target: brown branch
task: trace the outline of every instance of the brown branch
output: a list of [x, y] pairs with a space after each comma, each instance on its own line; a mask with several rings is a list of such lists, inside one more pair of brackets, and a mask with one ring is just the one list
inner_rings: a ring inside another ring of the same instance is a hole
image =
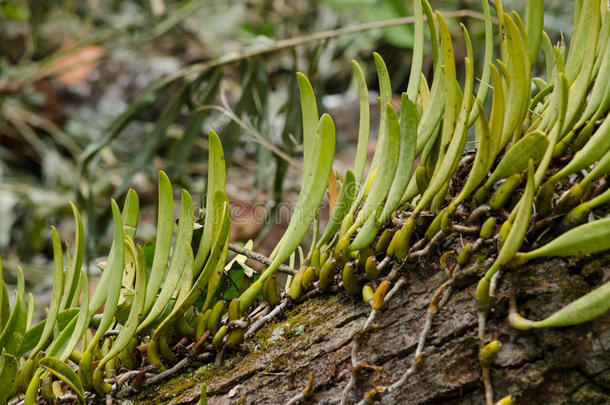
[[[230, 243], [229, 246], [229, 250], [255, 260], [268, 266], [272, 264], [273, 261], [268, 257], [261, 254], [244, 248], [236, 244]], [[297, 271], [285, 265], [280, 265], [277, 271], [290, 275], [296, 275]]]

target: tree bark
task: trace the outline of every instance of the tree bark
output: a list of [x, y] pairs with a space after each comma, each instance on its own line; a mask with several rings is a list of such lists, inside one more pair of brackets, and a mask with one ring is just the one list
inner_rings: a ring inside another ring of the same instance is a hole
[[[371, 366], [359, 367], [353, 388], [345, 397], [349, 404], [360, 402], [374, 387], [387, 387], [399, 379], [411, 365], [432, 297], [436, 289], [448, 279], [438, 260], [441, 252], [452, 248], [447, 242], [431, 256], [408, 264], [403, 270], [407, 282], [379, 312], [372, 329], [360, 333], [370, 311], [370, 305], [350, 299], [343, 291], [333, 294], [318, 295], [290, 308], [244, 343], [240, 349], [225, 353], [221, 366], [198, 365], [184, 374], [149, 388], [130, 399], [139, 403], [193, 404], [198, 402], [202, 384], [206, 383], [209, 404], [284, 404], [304, 390], [311, 371], [314, 377], [310, 394], [300, 404], [326, 404], [339, 403], [352, 373], [351, 351], [355, 338], [359, 339], [358, 361]], [[512, 329], [506, 319], [510, 294], [516, 294], [520, 314], [532, 319], [542, 319], [610, 278], [609, 255], [576, 260], [554, 259], [529, 265], [502, 275], [488, 319], [485, 341], [496, 339], [504, 345], [490, 369], [495, 401], [511, 394], [518, 404], [610, 404], [610, 318], [607, 314], [591, 322], [571, 327], [524, 331]], [[476, 283], [485, 270], [485, 253], [471, 258], [471, 264], [457, 271], [448, 299], [434, 316], [421, 359], [414, 372], [397, 391], [377, 394], [375, 404], [483, 404], [485, 395], [479, 362], [478, 314], [474, 294]]]

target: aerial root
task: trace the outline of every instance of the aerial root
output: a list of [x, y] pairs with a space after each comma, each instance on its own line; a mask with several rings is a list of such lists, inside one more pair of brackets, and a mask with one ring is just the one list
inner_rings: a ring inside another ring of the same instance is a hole
[[307, 384], [303, 391], [299, 393], [289, 400], [286, 404], [287, 405], [294, 405], [305, 399], [307, 399], [311, 394], [313, 387], [314, 373], [310, 371]]
[[[431, 328], [433, 319], [439, 308], [441, 308], [446, 304], [450, 297], [452, 292], [452, 285], [454, 278], [452, 277], [437, 288], [432, 297], [429, 303], [425, 322], [419, 337], [417, 347], [411, 364], [399, 380], [386, 387], [378, 386], [367, 393], [357, 405], [365, 405], [370, 404], [375, 400], [384, 395], [398, 390], [402, 388], [409, 378], [416, 370], [424, 355], [423, 352], [427, 336]], [[386, 296], [386, 300], [397, 291], [396, 285]], [[352, 372], [352, 378], [345, 389], [352, 387], [355, 383]], [[397, 286], [401, 281], [406, 282], [403, 276], [397, 283]], [[437, 236], [443, 233], [439, 231], [433, 239]], [[344, 390], [344, 399], [346, 391]]]

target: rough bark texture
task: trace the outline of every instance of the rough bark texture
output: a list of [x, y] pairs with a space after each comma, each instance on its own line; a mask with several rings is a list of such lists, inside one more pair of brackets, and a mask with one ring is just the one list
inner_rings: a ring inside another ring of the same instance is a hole
[[[527, 266], [512, 274], [503, 274], [489, 318], [486, 338], [500, 340], [504, 345], [491, 370], [496, 400], [511, 394], [519, 404], [610, 404], [610, 316], [606, 315], [592, 322], [573, 327], [523, 331], [513, 330], [506, 321], [510, 289], [516, 290], [520, 312], [528, 318], [541, 319], [605, 281], [610, 275], [607, 256], [571, 261], [556, 259]], [[340, 294], [320, 295], [290, 309], [260, 331], [238, 351], [226, 353], [221, 366], [205, 365], [151, 388], [130, 399], [140, 403], [190, 404], [198, 401], [202, 382], [207, 385], [209, 404], [284, 404], [304, 389], [310, 372], [315, 373], [311, 396], [300, 403], [330, 404], [338, 402], [352, 372], [350, 356], [353, 337], [362, 327], [370, 310], [369, 306]], [[480, 265], [486, 256], [481, 254], [471, 260], [473, 264], [457, 273], [450, 299], [436, 314], [425, 346], [424, 355], [415, 372], [398, 392], [378, 397], [376, 404], [483, 404], [484, 391], [478, 359], [477, 310], [473, 295], [477, 280], [485, 269]], [[382, 310], [376, 320], [377, 326], [363, 337], [357, 359], [382, 368], [360, 370], [354, 389], [347, 403], [359, 402], [374, 386], [386, 386], [399, 379], [411, 363], [426, 316], [428, 304], [436, 288], [448, 279], [445, 272], [428, 259], [406, 265], [407, 284]], [[434, 255], [452, 247], [446, 245]]]

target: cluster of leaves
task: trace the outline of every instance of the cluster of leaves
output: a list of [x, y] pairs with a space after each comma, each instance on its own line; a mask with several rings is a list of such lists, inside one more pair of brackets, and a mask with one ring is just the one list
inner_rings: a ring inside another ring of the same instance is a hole
[[[0, 282], [0, 345], [2, 349], [0, 380], [5, 388], [0, 403], [19, 393], [25, 393], [25, 404], [35, 404], [39, 395], [51, 400], [62, 390], [53, 377], [64, 381], [82, 403], [86, 391], [103, 395], [117, 389], [103, 378], [120, 367], [131, 369], [147, 363], [159, 370], [175, 362], [172, 344], [186, 336], [200, 341], [210, 338], [213, 349], [236, 347], [243, 341], [254, 302], [260, 299], [277, 306], [282, 298], [274, 277], [285, 261], [295, 262], [295, 251], [300, 253], [299, 271], [287, 281], [286, 295], [295, 301], [308, 289], [328, 290], [336, 281], [352, 296], [360, 296], [376, 310], [380, 309], [394, 275], [424, 244], [468, 229], [486, 240], [497, 239], [498, 250], [495, 261], [479, 282], [476, 295], [482, 317], [492, 304], [490, 294], [492, 281], [501, 268], [515, 268], [539, 257], [588, 255], [610, 249], [610, 219], [589, 218], [592, 211], [610, 201], [604, 178], [610, 170], [610, 46], [610, 14], [604, 0], [584, 0], [576, 4], [573, 41], [566, 57], [564, 44], [554, 47], [543, 29], [543, 1], [529, 0], [525, 21], [517, 14], [504, 13], [501, 1], [496, 1], [500, 57], [493, 64], [493, 23], [488, 1], [482, 2], [486, 25], [485, 61], [478, 91], [474, 94], [473, 51], [467, 28], [461, 26], [467, 51], [464, 87], [457, 80], [452, 39], [445, 19], [424, 0], [414, 0], [414, 54], [407, 90], [401, 96], [400, 115], [393, 106], [390, 80], [383, 58], [374, 54], [380, 86], [381, 123], [376, 150], [365, 177], [366, 155], [370, 133], [368, 92], [361, 67], [353, 62], [360, 95], [360, 127], [354, 166], [343, 175], [331, 172], [335, 150], [335, 128], [330, 114], [319, 115], [313, 88], [304, 75], [296, 75], [301, 97], [303, 144], [302, 188], [288, 227], [262, 274], [229, 303], [217, 298], [229, 247], [229, 217], [224, 156], [219, 137], [211, 131], [205, 217], [201, 239], [193, 241], [194, 215], [191, 195], [183, 190], [177, 232], [174, 228], [172, 187], [166, 175], [160, 171], [157, 234], [150, 270], [144, 250], [133, 242], [140, 212], [137, 194], [129, 190], [122, 212], [113, 200], [111, 205], [115, 237], [99, 285], [90, 298], [87, 276], [81, 269], [84, 249], [83, 226], [77, 208], [72, 206], [77, 232], [73, 253], [63, 252], [57, 231], [52, 230], [55, 264], [53, 293], [46, 320], [32, 327], [32, 304], [25, 305], [22, 275], [12, 310], [4, 282]], [[608, 311], [610, 284], [605, 284], [542, 321], [528, 321], [513, 311], [508, 321], [516, 328], [564, 326], [588, 321]], [[321, 235], [315, 217], [329, 183], [339, 185], [330, 219]], [[565, 233], [551, 232], [541, 247], [530, 242], [528, 251], [522, 252], [528, 230], [540, 231], [540, 218], [550, 218], [545, 227], [561, 225]], [[422, 74], [425, 14], [435, 62], [431, 87]], [[474, 126], [476, 149], [466, 175], [461, 163], [470, 127]], [[314, 222], [314, 239], [307, 256], [298, 247]], [[542, 49], [547, 80], [531, 75]], [[565, 187], [566, 179], [584, 170], [586, 174], [559, 197], [554, 192]], [[121, 129], [120, 123], [90, 150], [90, 157]], [[457, 261], [466, 264], [474, 246], [466, 244]], [[489, 87], [494, 89], [489, 117], [484, 109]], [[401, 227], [394, 231], [393, 222], [401, 212], [407, 214]], [[146, 345], [146, 359], [135, 355], [137, 345]], [[458, 222], [473, 212], [469, 228]], [[423, 211], [435, 213], [433, 221], [423, 220]], [[410, 243], [416, 234], [422, 237], [416, 244]]]

